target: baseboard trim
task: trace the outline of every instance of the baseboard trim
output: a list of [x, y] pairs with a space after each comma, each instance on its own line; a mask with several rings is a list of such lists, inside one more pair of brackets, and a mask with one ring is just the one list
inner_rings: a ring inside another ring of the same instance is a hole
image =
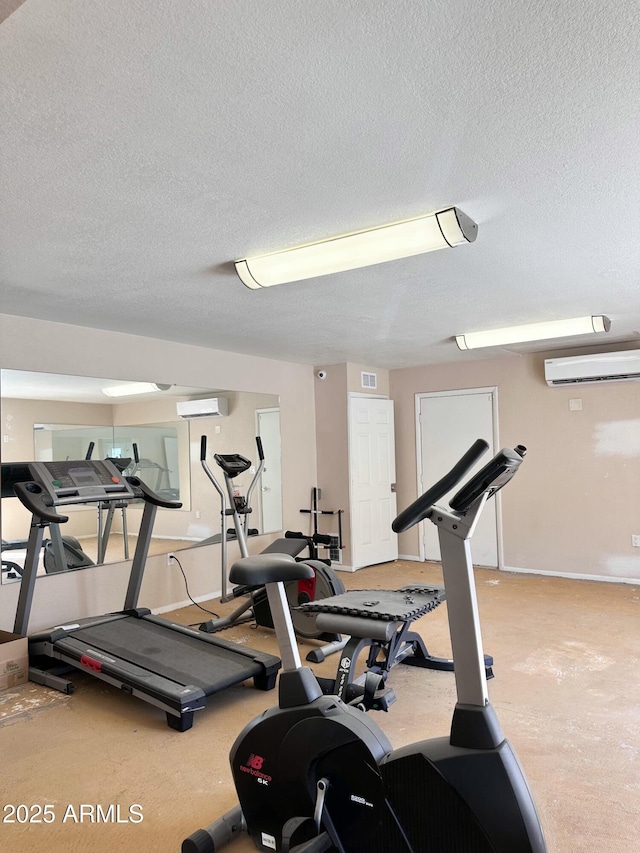
[[[193, 606], [194, 601], [198, 604], [205, 601], [210, 601], [213, 599], [219, 599], [221, 595], [221, 591], [217, 591], [215, 592], [195, 597], [193, 601], [189, 599], [152, 609], [153, 615], [159, 615], [186, 607]], [[208, 615], [203, 611], [203, 617], [202, 621], [206, 621]]]
[[[500, 571], [518, 574], [531, 574], [543, 576], [592, 581], [607, 583], [621, 583], [640, 586], [640, 578], [611, 576], [609, 575], [595, 575], [582, 573], [547, 571], [521, 567], [504, 566]], [[402, 554], [397, 558], [403, 560], [419, 562], [425, 562], [421, 558], [414, 555], [406, 555]]]
[[[356, 568], [352, 566], [333, 563], [332, 562], [331, 567], [334, 571], [341, 571], [350, 573], [354, 573], [372, 567], [370, 566], [364, 566]], [[420, 557], [413, 555], [405, 555], [399, 554], [396, 559], [401, 560], [417, 562], [425, 562]], [[372, 565], [378, 565], [377, 563]]]
[[563, 572], [548, 571], [519, 567], [514, 567], [506, 566], [501, 571], [506, 572], [520, 574], [532, 574], [542, 576], [555, 577], [576, 580], [583, 580], [610, 583], [622, 583], [640, 586], [640, 578], [629, 578], [605, 575], [606, 576], [581, 573]]

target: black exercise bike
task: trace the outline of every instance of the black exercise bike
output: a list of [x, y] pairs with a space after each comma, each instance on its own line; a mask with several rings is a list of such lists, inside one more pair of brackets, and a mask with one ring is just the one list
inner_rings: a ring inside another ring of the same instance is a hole
[[284, 662], [279, 685], [279, 707], [270, 709], [245, 727], [232, 747], [230, 761], [240, 804], [206, 829], [197, 831], [182, 843], [182, 853], [213, 853], [242, 832], [248, 832], [258, 850], [286, 853], [428, 853], [545, 853], [546, 847], [540, 822], [524, 774], [488, 699], [470, 543], [474, 528], [486, 501], [518, 471], [526, 448], [504, 449], [468, 481], [443, 509], [434, 504], [458, 484], [489, 446], [479, 439], [449, 473], [399, 515], [392, 528], [399, 533], [427, 518], [438, 527], [458, 697], [449, 736], [420, 742], [395, 750], [370, 716], [332, 696], [323, 695], [311, 670], [300, 664], [283, 584], [312, 570], [286, 556], [262, 555], [241, 560], [233, 565], [230, 576], [235, 583], [265, 583]]

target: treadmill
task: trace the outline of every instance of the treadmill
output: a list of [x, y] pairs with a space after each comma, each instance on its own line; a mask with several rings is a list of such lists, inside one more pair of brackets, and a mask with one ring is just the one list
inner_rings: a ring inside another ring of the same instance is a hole
[[274, 688], [281, 662], [278, 657], [251, 649], [154, 616], [149, 609], [137, 607], [157, 507], [179, 509], [182, 503], [158, 495], [136, 476], [124, 477], [111, 460], [28, 462], [30, 480], [14, 483], [15, 494], [32, 514], [32, 519], [14, 627], [14, 632], [26, 637], [35, 587], [38, 559], [45, 528], [67, 522], [69, 517], [58, 513], [56, 508], [75, 504], [144, 501], [144, 508], [123, 611], [79, 620], [72, 624], [57, 626], [29, 636], [30, 680], [71, 694], [74, 685], [63, 676], [75, 668], [115, 686], [125, 692], [164, 710], [169, 727], [182, 732], [192, 727], [195, 712], [205, 707], [207, 697], [252, 678], [257, 689], [268, 690]]
[[[77, 542], [61, 535], [58, 525], [54, 525], [50, 530], [50, 541], [42, 541], [45, 548], [45, 554], [50, 554], [54, 559], [43, 559], [46, 572], [52, 571], [49, 567], [54, 565], [53, 571], [62, 571], [64, 567], [80, 567], [78, 558], [74, 552]], [[3, 498], [15, 498], [14, 487], [16, 483], [30, 480], [31, 476], [28, 462], [1, 462], [0, 495]], [[2, 540], [2, 550], [26, 550], [28, 540]], [[22, 569], [13, 563], [15, 573], [21, 577]], [[83, 565], [87, 565], [86, 561]]]

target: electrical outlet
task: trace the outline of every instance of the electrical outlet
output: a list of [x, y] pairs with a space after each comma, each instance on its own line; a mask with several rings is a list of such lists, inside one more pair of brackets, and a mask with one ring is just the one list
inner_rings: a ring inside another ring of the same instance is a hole
[[174, 561], [174, 554], [170, 552], [171, 553], [167, 553], [167, 566], [169, 566], [173, 565]]
[[195, 515], [197, 520], [201, 518], [201, 513], [200, 511], [196, 511]]
[[640, 547], [640, 534], [632, 534], [631, 541], [632, 539], [632, 546], [635, 547]]

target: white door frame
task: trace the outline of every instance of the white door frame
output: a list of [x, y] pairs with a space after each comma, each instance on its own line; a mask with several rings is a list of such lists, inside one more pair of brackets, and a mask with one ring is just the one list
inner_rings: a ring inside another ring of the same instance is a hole
[[[421, 400], [427, 398], [457, 396], [468, 394], [490, 394], [492, 399], [493, 445], [496, 452], [499, 447], [498, 406], [498, 386], [487, 386], [485, 387], [467, 388], [443, 391], [415, 393], [415, 400], [416, 454], [417, 466], [417, 494], [421, 496], [431, 484], [422, 484], [421, 477], [423, 466], [423, 461], [420, 418]], [[492, 498], [496, 503], [496, 537], [498, 569], [504, 571], [503, 530], [501, 504], [501, 489]], [[420, 561], [425, 561], [424, 532], [424, 525], [428, 522], [422, 521], [419, 525], [419, 551]]]

